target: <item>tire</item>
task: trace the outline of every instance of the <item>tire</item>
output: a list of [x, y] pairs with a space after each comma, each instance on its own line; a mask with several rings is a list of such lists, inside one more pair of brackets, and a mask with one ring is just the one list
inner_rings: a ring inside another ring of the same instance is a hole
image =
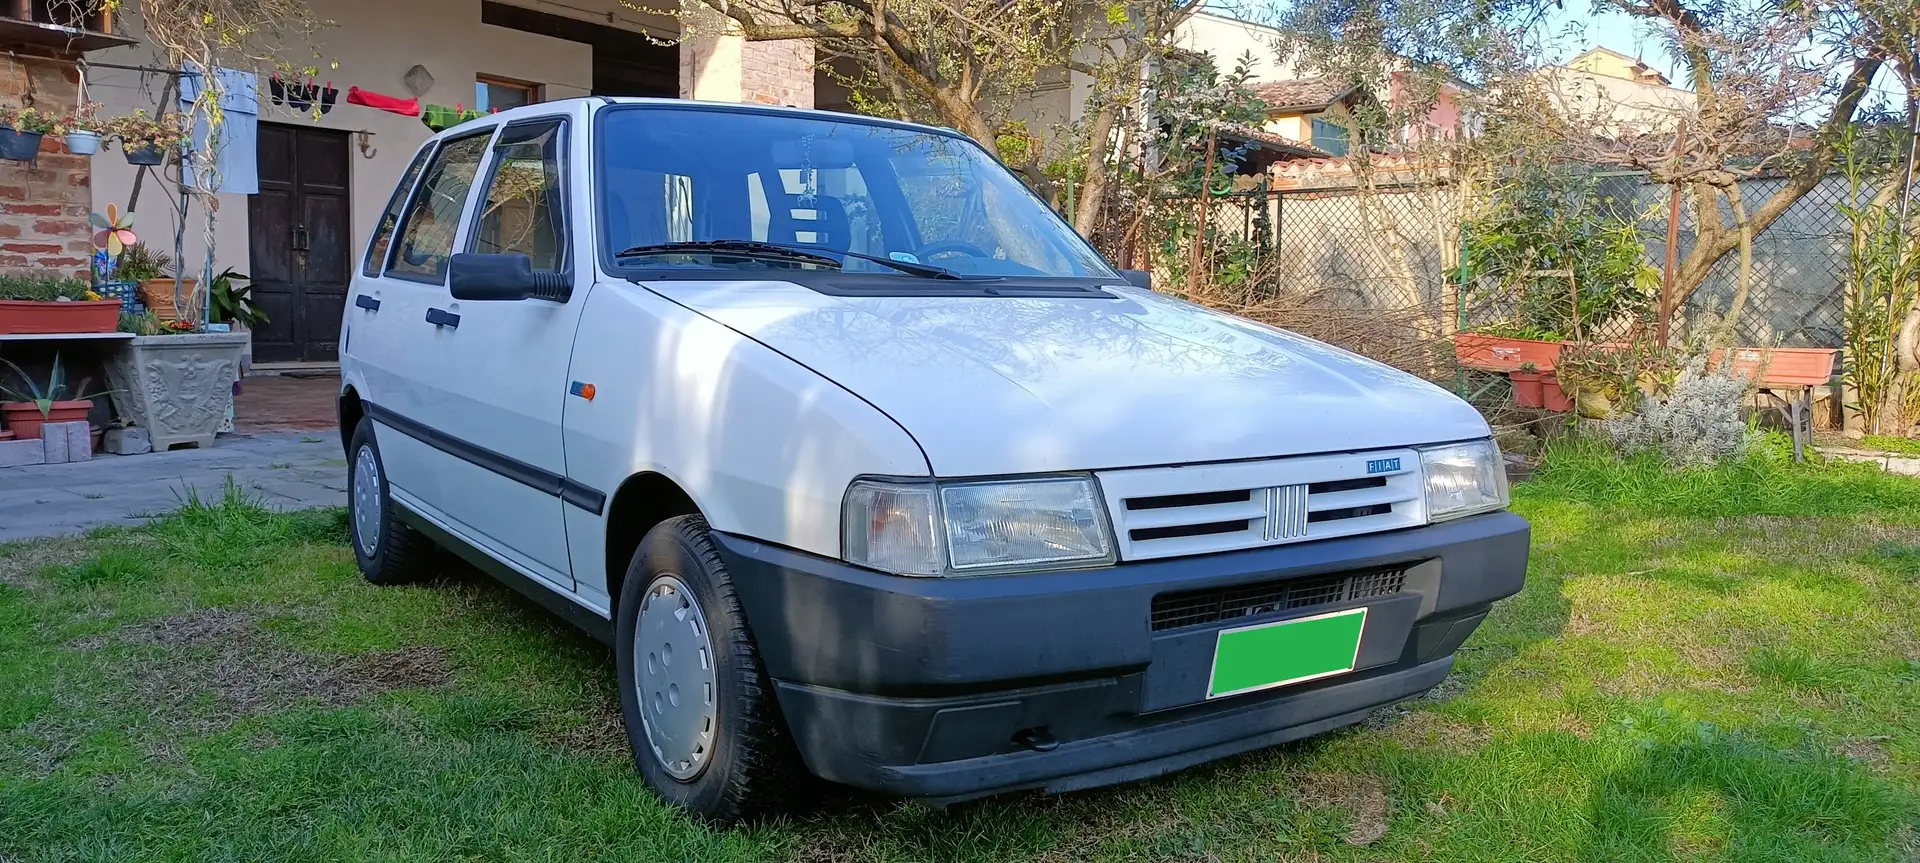
[[433, 575], [434, 546], [431, 541], [405, 523], [391, 497], [384, 464], [381, 459], [371, 420], [362, 419], [355, 430], [348, 447], [348, 486], [350, 536], [359, 568], [368, 582], [382, 586], [418, 583]]
[[[699, 516], [679, 516], [659, 524], [646, 535], [627, 569], [617, 611], [616, 654], [623, 718], [638, 772], [662, 799], [717, 827], [781, 810], [805, 775], [791, 742], [729, 576]], [[686, 693], [709, 684], [714, 694], [710, 709], [691, 699], [672, 700], [679, 684], [688, 684]], [[709, 651], [708, 674], [691, 661], [701, 650]]]

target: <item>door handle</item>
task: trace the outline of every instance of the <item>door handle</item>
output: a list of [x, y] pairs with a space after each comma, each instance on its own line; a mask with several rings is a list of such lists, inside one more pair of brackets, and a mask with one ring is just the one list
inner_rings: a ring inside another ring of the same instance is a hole
[[293, 234], [292, 238], [293, 246], [293, 251], [300, 251], [302, 252], [310, 250], [310, 233], [304, 225], [296, 225], [293, 229]]
[[426, 321], [438, 327], [458, 328], [461, 316], [442, 309], [429, 307], [426, 312]]
[[379, 299], [364, 294], [355, 296], [355, 305], [360, 308], [370, 311], [377, 312], [382, 304]]

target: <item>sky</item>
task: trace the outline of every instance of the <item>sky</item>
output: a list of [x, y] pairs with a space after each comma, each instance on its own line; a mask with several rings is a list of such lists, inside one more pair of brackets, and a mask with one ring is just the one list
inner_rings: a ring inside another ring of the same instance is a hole
[[1604, 47], [1641, 60], [1674, 81], [1681, 80], [1675, 70], [1675, 64], [1662, 43], [1652, 35], [1647, 33], [1629, 16], [1610, 9], [1594, 15], [1585, 0], [1565, 0], [1564, 7], [1551, 14], [1547, 22], [1548, 31], [1556, 36], [1553, 40], [1555, 62], [1564, 62], [1592, 47]]

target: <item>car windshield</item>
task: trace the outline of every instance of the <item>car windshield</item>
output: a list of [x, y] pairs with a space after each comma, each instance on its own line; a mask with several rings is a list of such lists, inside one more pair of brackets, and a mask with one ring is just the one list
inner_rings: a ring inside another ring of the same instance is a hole
[[[600, 182], [606, 253], [635, 268], [821, 268], [913, 278], [913, 274], [844, 253], [926, 264], [967, 277], [1116, 277], [1097, 253], [1006, 169], [967, 138], [894, 126], [786, 114], [658, 107], [613, 108], [603, 114]], [[667, 244], [717, 241], [757, 242], [821, 252], [839, 261], [834, 265], [787, 256], [692, 250]]]

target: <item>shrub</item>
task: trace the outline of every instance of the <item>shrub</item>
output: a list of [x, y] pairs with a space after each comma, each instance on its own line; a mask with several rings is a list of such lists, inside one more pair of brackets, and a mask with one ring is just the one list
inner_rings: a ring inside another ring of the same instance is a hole
[[1708, 370], [1705, 357], [1697, 357], [1681, 372], [1664, 399], [1643, 395], [1636, 411], [1603, 424], [1616, 449], [1627, 455], [1656, 451], [1670, 463], [1679, 466], [1706, 465], [1745, 457], [1759, 435], [1743, 419], [1740, 408], [1749, 389], [1748, 379], [1732, 370], [1730, 362], [1718, 370]]

